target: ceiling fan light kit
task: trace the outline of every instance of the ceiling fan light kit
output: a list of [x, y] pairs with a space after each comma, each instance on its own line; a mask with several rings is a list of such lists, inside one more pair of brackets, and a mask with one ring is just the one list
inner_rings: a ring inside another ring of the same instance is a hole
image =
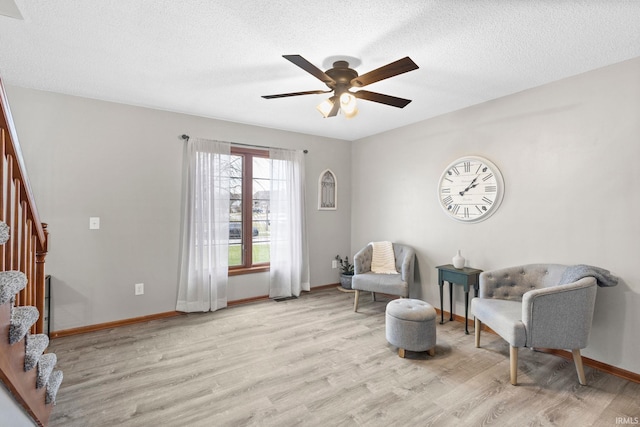
[[325, 118], [336, 116], [340, 110], [346, 118], [354, 118], [358, 113], [356, 102], [357, 98], [392, 106], [402, 109], [412, 101], [410, 100], [364, 90], [353, 92], [349, 90], [354, 87], [362, 87], [419, 68], [410, 58], [406, 57], [359, 76], [356, 70], [349, 68], [349, 62], [340, 60], [333, 63], [333, 67], [324, 72], [299, 55], [283, 55], [283, 57], [309, 73], [327, 85], [330, 91], [318, 90], [261, 96], [266, 99], [271, 99], [312, 94], [335, 93], [316, 107]]
[[355, 117], [358, 113], [356, 102], [356, 98], [351, 93], [345, 92], [340, 95], [340, 110], [344, 113], [345, 117], [349, 119]]
[[329, 116], [330, 113], [333, 108], [334, 104], [330, 99], [326, 99], [316, 107], [317, 109], [325, 118]]

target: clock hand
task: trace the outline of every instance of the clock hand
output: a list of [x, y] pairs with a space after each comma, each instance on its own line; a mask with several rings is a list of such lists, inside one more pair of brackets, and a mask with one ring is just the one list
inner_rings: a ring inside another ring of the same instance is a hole
[[469, 190], [473, 188], [479, 184], [476, 182], [479, 176], [480, 175], [476, 176], [464, 190], [459, 193], [460, 195], [461, 196], [462, 196]]

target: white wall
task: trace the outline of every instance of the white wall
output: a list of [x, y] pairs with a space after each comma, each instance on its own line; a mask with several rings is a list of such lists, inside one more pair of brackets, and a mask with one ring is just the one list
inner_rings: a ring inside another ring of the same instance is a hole
[[[640, 252], [640, 62], [638, 58], [358, 141], [353, 144], [352, 165], [352, 253], [372, 240], [394, 240], [412, 245], [417, 249], [420, 281], [412, 293], [439, 307], [436, 265], [448, 264], [458, 248], [467, 259], [467, 265], [485, 270], [529, 263], [543, 262], [596, 265], [610, 270], [622, 279], [616, 288], [599, 288], [590, 343], [583, 355], [640, 374], [640, 270], [635, 268]], [[504, 175], [506, 191], [502, 205], [492, 217], [478, 224], [463, 224], [447, 218], [438, 204], [436, 189], [441, 172], [452, 160], [465, 155], [480, 155], [494, 162]], [[454, 312], [464, 316], [464, 299], [460, 287], [456, 287]]]
[[[8, 87], [7, 92], [41, 219], [49, 224], [50, 242], [46, 271], [52, 275], [52, 330], [62, 330], [175, 310], [177, 288], [183, 141], [178, 138], [183, 132], [192, 136], [267, 146], [309, 150], [306, 160], [311, 287], [339, 282], [338, 271], [331, 269], [331, 260], [339, 253], [347, 253], [350, 246], [350, 143], [343, 141], [257, 127], [16, 87]], [[259, 273], [230, 277], [228, 300], [236, 300], [268, 294], [268, 273]], [[332, 169], [340, 181], [338, 211], [317, 211], [317, 182], [319, 174], [327, 168]], [[101, 230], [89, 230], [89, 219], [93, 215], [101, 218]], [[134, 283], [145, 283], [145, 295], [134, 297]]]
[[37, 425], [24, 410], [21, 405], [16, 402], [12, 394], [5, 388], [4, 384], [0, 383], [0, 414], [2, 414], [2, 419], [0, 425], [15, 427], [33, 427]]

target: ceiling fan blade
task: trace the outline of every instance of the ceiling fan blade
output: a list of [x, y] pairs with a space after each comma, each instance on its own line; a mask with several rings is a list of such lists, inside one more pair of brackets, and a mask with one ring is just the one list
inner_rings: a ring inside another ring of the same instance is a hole
[[321, 70], [301, 56], [299, 55], [283, 55], [283, 57], [304, 70], [311, 74], [318, 79], [325, 83], [335, 83], [334, 79], [326, 74]]
[[328, 99], [332, 102], [333, 102], [333, 106], [330, 112], [327, 116], [328, 117], [335, 117], [340, 109], [340, 106], [339, 97], [335, 95]]
[[287, 97], [303, 95], [314, 94], [320, 94], [332, 92], [332, 91], [315, 90], [313, 91], [298, 92], [290, 93], [278, 94], [272, 95], [268, 95], [262, 96], [263, 98], [268, 99], [280, 98]]
[[361, 90], [353, 93], [353, 95], [357, 98], [380, 103], [400, 108], [403, 108], [411, 102], [411, 100], [378, 93], [365, 90]]
[[404, 73], [420, 68], [408, 57], [406, 57], [359, 76], [351, 80], [351, 85], [355, 87], [362, 87], [373, 83], [382, 80]]

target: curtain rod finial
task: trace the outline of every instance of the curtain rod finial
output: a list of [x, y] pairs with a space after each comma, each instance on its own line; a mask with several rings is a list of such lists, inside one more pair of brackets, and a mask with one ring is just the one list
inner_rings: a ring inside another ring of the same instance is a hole
[[302, 151], [304, 152], [302, 153], [307, 154], [308, 152], [308, 150], [306, 149]]

